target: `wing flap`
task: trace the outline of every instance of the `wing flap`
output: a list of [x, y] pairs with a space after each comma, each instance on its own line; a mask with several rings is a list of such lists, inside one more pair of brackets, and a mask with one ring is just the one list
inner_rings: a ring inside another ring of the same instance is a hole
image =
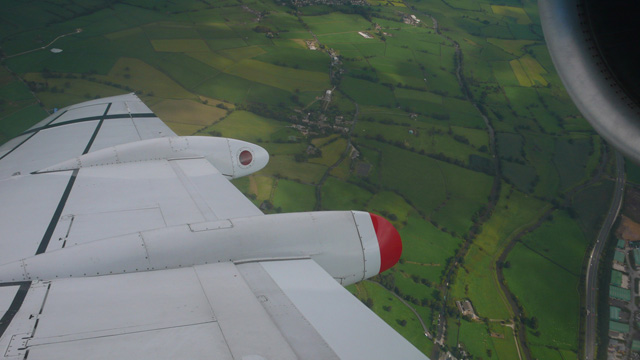
[[213, 267], [209, 266], [196, 266], [197, 274], [212, 308], [217, 318], [218, 323], [223, 332], [229, 348], [236, 359], [249, 358], [258, 355], [265, 359], [297, 359], [296, 355], [269, 316], [243, 278], [234, 264], [230, 263], [220, 263]]
[[[17, 314], [0, 339], [0, 351], [9, 357], [22, 358], [28, 354], [28, 359], [85, 359], [88, 354], [97, 359], [129, 358], [144, 359], [174, 359], [178, 358], [201, 359], [296, 359], [297, 357], [232, 262], [186, 268], [95, 277], [64, 279], [30, 284], [28, 293]], [[7, 303], [17, 290], [12, 286], [0, 292], [0, 305]]]
[[7, 355], [22, 358], [28, 354], [29, 359], [84, 359], [89, 354], [96, 359], [130, 358], [151, 359], [200, 358], [233, 359], [194, 268], [180, 269], [86, 278], [63, 279], [42, 283], [33, 283], [17, 314], [0, 339], [0, 350]]
[[302, 260], [260, 262], [262, 267], [289, 300], [322, 337], [340, 359], [427, 359], [424, 355], [351, 294], [316, 263], [312, 260]]
[[329, 345], [285, 294], [266, 271], [260, 263], [255, 262], [238, 265], [238, 269], [253, 292], [260, 301], [292, 348], [301, 359], [321, 359], [325, 360], [340, 359]]

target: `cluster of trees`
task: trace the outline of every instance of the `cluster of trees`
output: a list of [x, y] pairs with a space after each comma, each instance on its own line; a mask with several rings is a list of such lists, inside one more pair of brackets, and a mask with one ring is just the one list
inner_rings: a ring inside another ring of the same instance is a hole
[[266, 26], [262, 25], [258, 25], [253, 28], [253, 31], [259, 33], [263, 33], [268, 38], [279, 38], [279, 33]]
[[535, 330], [538, 329], [539, 325], [537, 317], [533, 316], [534, 317], [530, 317], [522, 316], [520, 321], [528, 327]]
[[405, 89], [418, 91], [422, 92], [426, 92], [428, 91], [426, 88], [422, 87], [417, 87], [405, 84], [399, 82], [395, 85], [397, 88], [401, 88]]
[[322, 152], [320, 149], [314, 148], [315, 151], [309, 152], [311, 151], [305, 151], [301, 153], [298, 153], [294, 154], [294, 160], [297, 162], [305, 162], [312, 158], [317, 158], [322, 157]]
[[[403, 294], [401, 290], [395, 285], [395, 278], [393, 272], [386, 272], [386, 273], [378, 275], [371, 279], [379, 283], [388, 290], [392, 291], [406, 301], [418, 306], [429, 307], [435, 312], [441, 311], [443, 305], [443, 301], [441, 296], [441, 292], [437, 289], [433, 289], [431, 299], [426, 297], [419, 299], [409, 294]], [[426, 286], [430, 286], [432, 284], [426, 279], [419, 279], [418, 281]], [[390, 311], [392, 307], [388, 306], [389, 309], [385, 311]]]
[[258, 25], [253, 28], [254, 33], [255, 32], [260, 33], [265, 33], [274, 32], [272, 29], [266, 26], [262, 25]]
[[385, 210], [381, 210], [379, 214], [386, 218], [392, 221], [397, 221], [398, 219], [397, 215], [393, 213], [390, 213]]
[[470, 145], [469, 139], [465, 137], [465, 136], [457, 134], [452, 134], [454, 140], [461, 143], [466, 145]]
[[[271, 212], [280, 213], [284, 210], [280, 207], [275, 207], [271, 201], [269, 200], [265, 200], [260, 204], [260, 209], [266, 212]], [[255, 200], [256, 196], [255, 194], [249, 194], [254, 196], [248, 196], [253, 200]]]
[[374, 83], [378, 83], [379, 82], [379, 78], [378, 78], [376, 73], [373, 74], [373, 75], [363, 72], [354, 73], [356, 72], [349, 72], [348, 76], [359, 79], [369, 81]]
[[264, 117], [270, 118], [281, 121], [292, 122], [291, 117], [294, 113], [283, 105], [278, 107], [272, 106], [262, 103], [257, 103], [253, 102], [249, 103], [237, 105], [237, 110], [245, 110]]
[[[46, 79], [78, 79], [78, 78], [89, 81], [121, 89], [138, 94], [143, 92], [139, 90], [135, 90], [128, 85], [124, 85], [107, 80], [101, 80], [91, 75], [97, 74], [97, 70], [92, 70], [86, 73], [82, 73], [79, 78], [76, 74], [65, 74], [53, 72], [46, 68], [44, 68], [41, 75]], [[64, 93], [66, 88], [71, 88], [71, 83], [66, 81], [63, 88], [58, 88], [57, 86], [49, 87], [48, 81], [42, 82], [28, 81], [27, 85], [31, 91], [38, 92], [45, 91], [49, 91], [53, 93]], [[88, 93], [84, 93], [84, 97], [88, 99], [93, 97]], [[124, 74], [124, 78], [130, 78], [130, 74]], [[153, 96], [153, 92], [148, 92], [148, 96]], [[96, 95], [92, 98], [98, 98], [100, 96]], [[130, 70], [126, 66], [125, 71]]]

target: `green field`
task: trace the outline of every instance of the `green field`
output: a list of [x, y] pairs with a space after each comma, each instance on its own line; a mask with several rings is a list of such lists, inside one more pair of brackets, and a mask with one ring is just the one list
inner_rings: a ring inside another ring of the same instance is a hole
[[191, 100], [177, 100], [167, 99], [159, 102], [150, 107], [153, 112], [159, 117], [163, 119], [178, 135], [190, 135], [194, 132], [181, 133], [172, 127], [174, 126], [187, 125], [192, 125], [199, 130], [209, 126], [220, 120], [223, 117], [227, 115], [227, 111], [217, 107], [213, 100], [211, 104], [205, 104]]
[[279, 156], [272, 156], [267, 166], [261, 171], [261, 175], [269, 176], [277, 178], [283, 178], [295, 180], [309, 184], [317, 184], [325, 173], [327, 169], [325, 166], [304, 162], [296, 162], [293, 155], [281, 155]]
[[483, 227], [482, 231], [470, 249], [465, 259], [464, 271], [460, 271], [452, 290], [453, 296], [457, 298], [471, 298], [474, 302], [474, 307], [480, 316], [496, 319], [505, 319], [509, 317], [509, 312], [504, 299], [500, 298], [495, 270], [495, 263], [503, 247], [508, 241], [510, 237], [515, 236], [517, 232], [534, 222], [547, 206], [544, 202], [510, 189], [504, 186], [500, 198], [496, 206], [495, 214]]
[[523, 56], [523, 47], [537, 43], [531, 40], [510, 40], [495, 38], [488, 38], [487, 42], [498, 47], [502, 49], [506, 52], [513, 55], [518, 56]]
[[303, 184], [288, 180], [277, 180], [275, 191], [273, 197], [273, 205], [281, 211], [287, 212], [308, 211], [312, 211], [315, 203], [315, 188], [312, 186]]
[[566, 140], [558, 140], [556, 144], [556, 151], [554, 161], [557, 167], [560, 178], [560, 185], [563, 189], [567, 189], [578, 182], [585, 176], [586, 169], [588, 160], [591, 155], [592, 145], [590, 139], [584, 138], [577, 138]]
[[498, 151], [501, 158], [513, 161], [523, 161], [525, 160], [523, 147], [524, 143], [524, 139], [522, 135], [518, 134], [510, 133], [496, 133], [496, 141], [498, 145]]
[[329, 177], [322, 188], [321, 197], [322, 195], [322, 205], [324, 209], [331, 210], [365, 210], [368, 202], [372, 195], [371, 193], [355, 185], [344, 182], [332, 177]]
[[[355, 293], [360, 299], [364, 301], [368, 298], [373, 299], [373, 304], [372, 309], [393, 328], [400, 333], [406, 338], [415, 346], [424, 351], [430, 350], [433, 345], [428, 343], [425, 339], [424, 333], [418, 320], [410, 310], [387, 290], [377, 284], [368, 282], [363, 282], [355, 286]], [[408, 321], [404, 326], [399, 323], [402, 319]], [[389, 311], [384, 310], [382, 306], [389, 306]]]
[[491, 7], [494, 13], [515, 19], [517, 23], [525, 25], [530, 23], [531, 21], [526, 13], [523, 8], [515, 7], [511, 6], [491, 5]]
[[325, 145], [320, 147], [319, 149], [323, 155], [321, 157], [309, 159], [309, 162], [323, 165], [330, 166], [336, 163], [341, 157], [344, 153], [347, 148], [347, 140], [340, 138]]
[[229, 137], [247, 141], [260, 142], [260, 139], [264, 139], [266, 135], [272, 134], [281, 129], [285, 128], [288, 125], [285, 123], [262, 117], [246, 111], [235, 111], [221, 121], [206, 129], [205, 132], [212, 131], [219, 131], [225, 137]]
[[206, 44], [203, 40], [197, 39], [163, 39], [161, 40], [152, 40], [151, 43], [155, 50], [161, 52], [176, 52], [180, 53], [191, 52], [199, 52], [209, 50]]
[[245, 59], [228, 69], [228, 73], [242, 78], [289, 91], [293, 91], [297, 89], [305, 91], [320, 91], [329, 87], [328, 76], [322, 73], [305, 70], [298, 70], [274, 65], [267, 63], [249, 59]]
[[345, 93], [357, 102], [365, 105], [386, 106], [393, 106], [396, 102], [395, 97], [392, 91], [386, 87], [367, 81], [348, 77], [343, 80], [342, 89]]
[[[545, 227], [525, 237], [525, 244], [529, 244], [532, 249], [517, 245], [507, 259], [513, 264], [511, 268], [505, 271], [505, 276], [510, 288], [527, 310], [527, 315], [537, 317], [539, 324], [539, 329], [529, 330], [530, 334], [534, 331], [539, 331], [538, 335], [531, 335], [531, 344], [551, 344], [563, 349], [577, 351], [577, 334], [579, 319], [579, 294], [578, 290], [579, 276], [572, 271], [579, 271], [580, 261], [576, 264], [568, 261], [572, 254], [583, 254], [586, 245], [579, 228], [575, 223], [566, 228], [564, 222], [569, 221], [565, 215], [557, 213], [551, 225]], [[559, 244], [569, 252], [563, 253], [557, 244]], [[555, 296], [547, 295], [550, 290]], [[536, 269], [536, 276], [530, 269]]]
[[515, 186], [520, 191], [527, 193], [532, 193], [534, 192], [536, 176], [536, 170], [534, 167], [507, 161], [501, 161], [501, 170], [505, 181]]
[[23, 131], [29, 128], [49, 115], [39, 106], [34, 104], [35, 105], [30, 105], [8, 115], [0, 118], [0, 133], [7, 140], [18, 135]]
[[540, 180], [535, 190], [535, 194], [548, 197], [556, 196], [560, 187], [560, 178], [557, 167], [553, 161], [555, 152], [556, 141], [555, 137], [538, 134], [528, 134], [527, 141], [524, 146], [526, 158], [530, 164], [536, 168], [537, 175], [540, 175]]
[[[485, 144], [486, 138], [484, 135], [476, 137], [477, 133], [472, 129], [457, 127], [451, 127], [449, 128], [437, 125], [424, 123], [407, 123], [405, 119], [397, 119], [397, 123], [390, 117], [382, 116], [380, 122], [359, 122], [356, 127], [356, 132], [366, 137], [373, 138], [377, 140], [396, 143], [400, 142], [405, 146], [419, 152], [423, 152], [427, 154], [437, 154], [442, 153], [462, 163], [468, 163], [469, 156], [473, 154], [481, 155], [476, 149]], [[457, 135], [459, 142], [455, 139]], [[477, 143], [480, 146], [474, 147]]]
[[402, 223], [408, 220], [409, 215], [412, 211], [412, 207], [400, 196], [395, 193], [388, 191], [381, 191], [374, 195], [369, 202], [368, 205], [369, 210], [379, 214], [384, 212], [395, 215], [398, 219], [397, 221]]
[[407, 225], [402, 228], [400, 232], [404, 242], [405, 251], [403, 257], [407, 263], [411, 264], [422, 265], [422, 270], [430, 281], [438, 281], [447, 259], [454, 255], [455, 250], [461, 242], [461, 239], [453, 237], [449, 234], [440, 231], [433, 225], [427, 222], [422, 221], [419, 217], [413, 215], [408, 218]]

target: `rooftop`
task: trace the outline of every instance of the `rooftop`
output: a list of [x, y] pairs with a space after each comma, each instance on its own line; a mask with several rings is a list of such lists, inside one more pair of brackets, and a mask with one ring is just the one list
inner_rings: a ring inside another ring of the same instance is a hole
[[616, 270], [612, 270], [611, 275], [611, 285], [613, 285], [617, 287], [621, 287], [622, 283], [622, 279], [623, 275], [622, 272]]
[[614, 321], [610, 321], [609, 324], [609, 329], [612, 331], [614, 331], [622, 333], [628, 333], [629, 331], [629, 326], [630, 325], [621, 323]]
[[614, 286], [610, 286], [610, 297], [621, 300], [626, 301], [630, 301], [631, 299], [631, 294], [630, 290]]
[[619, 307], [611, 306], [610, 307], [610, 320], [620, 320], [620, 313], [621, 309]]

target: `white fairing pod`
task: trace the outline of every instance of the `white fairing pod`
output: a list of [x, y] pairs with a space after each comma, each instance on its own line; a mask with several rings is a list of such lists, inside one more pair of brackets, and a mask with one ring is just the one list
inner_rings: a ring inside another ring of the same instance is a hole
[[0, 266], [0, 282], [31, 280], [46, 280], [58, 278], [92, 276], [182, 267], [210, 263], [231, 261], [236, 263], [301, 258], [312, 258], [342, 285], [355, 283], [387, 269], [398, 261], [402, 246], [397, 232], [393, 226], [379, 216], [363, 212], [340, 211], [336, 212], [314, 212], [266, 215], [171, 227], [100, 240], [57, 250]]
[[269, 155], [267, 151], [261, 147], [253, 144], [238, 140], [231, 139], [227, 139], [231, 158], [232, 158], [233, 171], [233, 178], [236, 178], [248, 175], [257, 171], [266, 166], [269, 160]]
[[255, 172], [267, 165], [269, 158], [267, 151], [260, 146], [239, 140], [214, 137], [188, 136], [190, 137], [170, 137], [149, 139], [115, 146], [95, 151], [40, 170], [38, 173], [73, 170], [82, 168], [136, 162], [163, 160], [171, 160], [204, 157], [226, 177], [231, 179], [241, 177]]

